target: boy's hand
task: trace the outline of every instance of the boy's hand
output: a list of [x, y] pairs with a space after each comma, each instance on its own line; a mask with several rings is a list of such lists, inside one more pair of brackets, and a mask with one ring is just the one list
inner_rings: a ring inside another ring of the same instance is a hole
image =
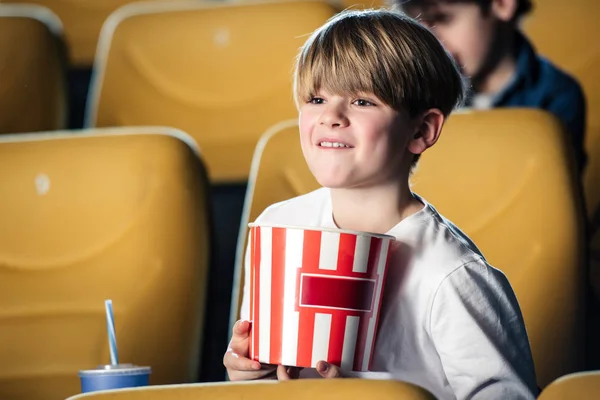
[[342, 378], [343, 376], [340, 368], [335, 365], [328, 363], [324, 361], [319, 361], [316, 366], [317, 372], [324, 378]]
[[248, 358], [249, 352], [249, 339], [250, 325], [249, 321], [240, 320], [233, 326], [233, 335], [229, 344], [227, 351], [224, 356], [223, 362], [231, 381], [261, 379], [270, 377], [269, 375], [274, 377], [277, 367], [273, 365], [263, 364]]

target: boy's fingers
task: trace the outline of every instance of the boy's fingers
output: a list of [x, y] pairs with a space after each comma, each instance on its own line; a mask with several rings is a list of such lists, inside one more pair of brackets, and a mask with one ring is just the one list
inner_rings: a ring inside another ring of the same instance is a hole
[[324, 378], [339, 378], [343, 377], [340, 369], [336, 366], [328, 363], [324, 361], [319, 361], [317, 364], [316, 369], [319, 374]]
[[227, 368], [227, 372], [229, 376], [230, 380], [235, 381], [245, 380], [268, 379], [275, 379], [276, 375], [276, 366], [272, 365], [258, 363], [258, 369], [253, 369], [257, 367], [252, 366], [250, 370], [239, 369], [241, 366], [235, 364]]
[[234, 325], [233, 330], [233, 335], [229, 343], [228, 352], [232, 350], [235, 353], [240, 355], [247, 358], [249, 349], [248, 348], [249, 345], [248, 340], [250, 328], [250, 324], [249, 321], [240, 320]]
[[295, 367], [291, 367], [279, 365], [277, 367], [277, 376], [278, 380], [283, 380], [298, 379], [299, 377], [300, 371], [304, 368]]
[[250, 372], [238, 371], [233, 371], [227, 370], [229, 377], [230, 381], [246, 381], [262, 379], [276, 379], [276, 369], [270, 370], [262, 370]]
[[240, 320], [235, 323], [232, 331], [233, 335], [233, 336], [232, 340], [234, 338], [238, 340], [247, 338], [249, 336], [250, 328], [250, 322], [245, 320]]
[[277, 368], [277, 376], [278, 380], [283, 381], [292, 379], [288, 373], [288, 368], [282, 365], [278, 365]]
[[231, 348], [229, 348], [224, 357], [223, 363], [226, 368], [231, 370], [242, 371], [258, 371], [262, 369], [261, 364], [257, 361], [255, 361], [241, 355]]

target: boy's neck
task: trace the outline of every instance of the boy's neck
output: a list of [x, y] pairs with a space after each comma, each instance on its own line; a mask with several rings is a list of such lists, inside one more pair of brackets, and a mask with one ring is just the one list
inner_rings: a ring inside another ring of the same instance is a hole
[[517, 33], [514, 31], [503, 34], [503, 40], [496, 44], [497, 52], [493, 57], [492, 66], [484, 76], [480, 78], [474, 78], [472, 83], [477, 94], [492, 95], [499, 93], [509, 84], [516, 72], [516, 57]]
[[491, 95], [498, 93], [504, 89], [509, 83], [513, 77], [516, 71], [516, 60], [512, 54], [506, 54], [499, 62], [496, 67], [487, 77], [483, 82], [479, 82], [475, 88], [475, 89], [478, 94]]
[[361, 188], [331, 189], [333, 216], [335, 223], [340, 229], [344, 229], [384, 234], [390, 230], [402, 220], [422, 209], [424, 205], [413, 196], [407, 182], [402, 185], [394, 184], [380, 185], [375, 187]]

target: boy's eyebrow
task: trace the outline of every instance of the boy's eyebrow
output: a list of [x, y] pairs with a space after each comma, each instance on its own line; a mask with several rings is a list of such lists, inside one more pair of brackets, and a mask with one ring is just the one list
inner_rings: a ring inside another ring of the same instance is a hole
[[360, 91], [362, 92], [357, 92], [353, 94], [353, 96], [362, 97], [371, 99], [375, 100], [379, 100], [378, 96], [375, 94], [371, 92], [364, 92]]

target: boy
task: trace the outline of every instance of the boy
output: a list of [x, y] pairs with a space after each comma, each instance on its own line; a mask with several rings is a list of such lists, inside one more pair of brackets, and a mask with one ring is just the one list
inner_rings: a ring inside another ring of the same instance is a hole
[[[308, 165], [323, 189], [270, 206], [257, 219], [258, 223], [335, 228], [390, 234], [396, 238], [389, 266], [371, 372], [353, 374], [320, 360], [315, 369], [302, 370], [302, 377], [313, 375], [325, 377], [355, 376], [402, 380], [425, 387], [440, 399], [532, 399], [537, 392], [532, 357], [522, 316], [515, 296], [505, 276], [488, 264], [473, 243], [423, 199], [410, 191], [408, 181], [410, 171], [417, 157], [436, 142], [446, 118], [463, 97], [464, 87], [460, 72], [436, 38], [424, 27], [404, 15], [384, 10], [346, 12], [334, 17], [310, 37], [300, 52], [295, 73], [295, 97], [299, 108], [300, 142]], [[236, 323], [224, 363], [232, 380], [255, 379], [275, 376], [281, 380], [299, 376], [299, 369], [265, 365], [248, 359], [249, 307], [247, 278], [241, 320]], [[249, 257], [247, 253], [245, 273], [248, 277]]]
[[465, 75], [470, 77], [473, 91], [466, 101], [466, 106], [478, 109], [497, 107], [530, 107], [543, 109], [554, 114], [563, 122], [569, 133], [578, 169], [582, 172], [586, 163], [586, 156], [584, 146], [586, 105], [582, 89], [576, 80], [560, 70], [546, 59], [537, 55], [531, 44], [519, 29], [518, 23], [532, 8], [531, 0], [395, 0], [398, 5], [411, 16], [418, 19], [431, 29], [457, 61]]

